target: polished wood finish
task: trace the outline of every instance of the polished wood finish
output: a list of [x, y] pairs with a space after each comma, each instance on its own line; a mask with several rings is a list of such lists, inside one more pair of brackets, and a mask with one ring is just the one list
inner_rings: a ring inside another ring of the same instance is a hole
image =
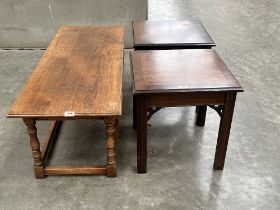
[[[197, 20], [167, 20], [163, 21], [137, 21], [133, 22], [134, 40], [134, 50], [163, 50], [186, 49], [209, 49], [215, 46], [215, 44], [202, 24]], [[205, 122], [207, 107], [205, 106], [201, 106], [196, 108], [197, 118], [197, 126], [204, 126]], [[135, 121], [132, 125], [136, 125]]]
[[137, 167], [138, 173], [146, 173], [147, 169], [147, 121], [147, 112], [149, 107], [148, 107], [147, 103], [149, 98], [145, 96], [137, 96]]
[[163, 21], [133, 21], [134, 43], [134, 48], [137, 50], [156, 50], [179, 49], [197, 49], [210, 48], [216, 45], [203, 26], [199, 21], [195, 20], [165, 20]]
[[[188, 105], [192, 103], [195, 104], [209, 104], [207, 105], [214, 104], [224, 104], [226, 93], [224, 92], [217, 91], [210, 92], [212, 91], [198, 92], [200, 91], [192, 92], [170, 92], [166, 91], [168, 92], [157, 93], [141, 94], [136, 94], [139, 95], [153, 95], [153, 97], [149, 99], [148, 103], [147, 101], [148, 106], [154, 107], [158, 106], [163, 107], [171, 107], [175, 106], [179, 103], [184, 106], [184, 105]], [[196, 97], [199, 92], [200, 97]], [[183, 93], [188, 93], [186, 94]]]
[[[123, 63], [123, 49], [124, 29], [121, 27], [99, 26], [63, 26], [58, 32], [33, 72], [24, 89], [17, 98], [10, 111], [7, 117], [22, 118], [27, 127], [34, 161], [34, 170], [36, 178], [43, 178], [47, 175], [88, 174], [105, 174], [109, 177], [114, 177], [117, 175], [116, 168], [116, 143], [118, 136], [118, 119], [122, 113], [122, 85]], [[53, 144], [58, 134], [62, 121], [67, 120], [76, 120], [78, 119], [100, 119], [104, 120], [106, 126], [107, 140], [107, 162], [105, 166], [94, 166], [73, 167], [69, 166], [57, 167], [46, 166], [46, 160]], [[41, 151], [40, 143], [37, 136], [36, 120], [54, 120], [51, 126]]]
[[135, 95], [133, 95], [133, 129], [136, 129], [137, 127], [137, 96]]
[[223, 107], [222, 114], [220, 122], [219, 130], [216, 148], [215, 157], [213, 168], [215, 170], [221, 170], [223, 169], [226, 155], [227, 148], [230, 132], [231, 125], [234, 109], [236, 97], [236, 92], [229, 92], [226, 97], [225, 100], [225, 106]]
[[[218, 170], [223, 169], [234, 107], [236, 94], [243, 91], [242, 87], [228, 69], [222, 60], [214, 50], [185, 50], [175, 51], [133, 51], [131, 56], [132, 62], [133, 85], [134, 115], [137, 119], [133, 119], [134, 127], [137, 128], [137, 165], [138, 173], [146, 173], [147, 169], [147, 118], [149, 114], [149, 110], [153, 107], [186, 106], [189, 105], [199, 106], [199, 110], [207, 105], [216, 110], [221, 117], [219, 132], [213, 169]], [[197, 119], [197, 124], [203, 124], [206, 119]], [[202, 113], [207, 110], [200, 110]]]
[[133, 77], [134, 81], [134, 94], [145, 93], [176, 92], [192, 92], [201, 90], [206, 91], [222, 90], [227, 91], [232, 90], [241, 91], [242, 89], [237, 81], [230, 72], [225, 64], [215, 51], [211, 49], [198, 49], [194, 50], [183, 50], [161, 51], [136, 51], [132, 52]]
[[123, 43], [124, 33], [123, 27], [97, 26], [91, 26], [87, 27], [79, 26], [64, 26], [58, 30], [58, 33], [50, 44], [45, 53], [33, 72], [25, 87], [10, 110], [8, 117], [57, 117], [64, 117], [64, 113], [68, 111], [75, 112], [75, 117], [114, 116], [121, 116], [122, 110], [121, 104], [122, 96]]

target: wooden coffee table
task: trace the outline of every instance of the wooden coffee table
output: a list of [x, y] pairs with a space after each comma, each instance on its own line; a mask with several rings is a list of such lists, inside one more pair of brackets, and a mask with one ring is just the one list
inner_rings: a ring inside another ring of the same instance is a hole
[[228, 69], [215, 50], [209, 49], [198, 49], [192, 50], [188, 50], [147, 51], [134, 51], [131, 55], [132, 63], [133, 85], [134, 102], [136, 105], [134, 108], [135, 117], [134, 121], [137, 128], [137, 163], [138, 173], [146, 173], [147, 163], [147, 119], [152, 116], [153, 112], [150, 107], [165, 107], [195, 105], [207, 105], [216, 110], [221, 118], [213, 169], [218, 170], [223, 170], [226, 153], [235, 101], [237, 92], [244, 91], [238, 82]]
[[149, 21], [134, 21], [133, 24], [134, 46], [134, 50], [156, 50], [179, 49], [197, 49], [212, 48], [215, 44], [210, 36], [206, 30], [200, 22], [196, 20], [179, 20]]
[[[122, 113], [122, 85], [123, 63], [123, 49], [124, 29], [121, 27], [99, 26], [67, 26], [61, 27], [33, 72], [25, 87], [17, 98], [10, 111], [7, 117], [14, 118], [22, 118], [27, 127], [34, 161], [34, 170], [36, 178], [43, 178], [47, 175], [86, 174], [102, 174], [112, 177], [116, 177], [116, 162], [115, 158], [116, 154], [115, 144], [117, 139], [118, 127], [118, 120]], [[83, 166], [79, 167], [63, 166], [46, 166], [45, 162], [52, 144], [56, 137], [63, 120], [77, 120], [79, 119], [103, 119], [106, 125], [107, 141], [107, 164], [100, 166]], [[50, 128], [48, 136], [41, 149], [37, 135], [36, 120], [49, 120], [54, 121]]]
[[[216, 45], [200, 21], [196, 20], [174, 20], [152, 21], [142, 21], [133, 21], [134, 43], [134, 50], [162, 50], [185, 49], [210, 49]], [[201, 126], [205, 125], [206, 114], [207, 110], [207, 106], [197, 106], [196, 109], [197, 116], [196, 117], [196, 125]], [[150, 109], [154, 112], [159, 111], [162, 107], [154, 107]]]

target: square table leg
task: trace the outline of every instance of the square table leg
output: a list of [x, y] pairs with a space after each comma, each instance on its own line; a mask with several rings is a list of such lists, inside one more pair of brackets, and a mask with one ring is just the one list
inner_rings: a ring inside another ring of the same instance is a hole
[[147, 167], [147, 111], [146, 100], [144, 96], [137, 96], [137, 167], [138, 173], [146, 173]]
[[221, 117], [220, 122], [220, 124], [218, 136], [216, 148], [215, 158], [213, 168], [215, 170], [221, 170], [223, 169], [226, 155], [227, 148], [230, 132], [231, 125], [234, 109], [236, 96], [236, 92], [228, 92], [226, 96], [224, 108], [223, 108]]
[[135, 95], [133, 95], [133, 129], [137, 129], [137, 96]]
[[206, 114], [207, 110], [207, 106], [197, 106], [196, 112], [197, 110], [196, 125], [199, 126], [204, 126], [205, 124]]
[[[216, 170], [223, 170], [224, 164], [229, 137], [232, 118], [234, 110], [236, 96], [236, 92], [228, 92], [225, 96], [225, 103], [222, 107], [220, 111], [216, 110], [221, 117], [218, 138], [216, 147], [216, 151], [213, 169]], [[138, 173], [146, 173], [147, 169], [147, 117], [148, 107], [146, 102], [147, 100], [147, 96], [139, 96], [138, 94], [137, 99], [137, 157], [137, 165]], [[201, 112], [202, 114], [206, 114], [206, 106], [199, 106], [198, 112]]]
[[30, 137], [30, 144], [34, 161], [34, 170], [35, 176], [37, 179], [41, 179], [45, 178], [44, 169], [44, 161], [43, 161], [41, 152], [40, 147], [40, 143], [38, 139], [37, 134], [36, 122], [34, 119], [30, 118], [23, 118], [23, 120], [25, 124], [27, 127], [27, 131]]

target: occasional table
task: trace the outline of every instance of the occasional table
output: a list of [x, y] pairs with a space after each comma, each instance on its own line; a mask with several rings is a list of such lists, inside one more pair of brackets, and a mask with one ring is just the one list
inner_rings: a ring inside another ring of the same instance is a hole
[[131, 53], [133, 81], [133, 93], [136, 106], [134, 108], [135, 117], [134, 121], [137, 122], [137, 163], [138, 173], [146, 173], [147, 167], [147, 120], [153, 113], [150, 107], [168, 107], [177, 106], [198, 105], [209, 106], [215, 110], [221, 117], [213, 169], [215, 170], [223, 170], [226, 153], [236, 96], [237, 92], [243, 92], [242, 88], [215, 50], [209, 49], [196, 49], [192, 50], [188, 50], [147, 51], [135, 51]]
[[[34, 170], [36, 178], [43, 178], [47, 175], [88, 174], [102, 174], [112, 177], [116, 176], [116, 144], [118, 129], [118, 120], [122, 114], [122, 85], [123, 63], [123, 49], [124, 29], [121, 27], [99, 26], [63, 26], [58, 32], [50, 44], [28, 81], [25, 87], [17, 98], [10, 111], [7, 117], [14, 118], [22, 118], [27, 127], [34, 163]], [[99, 119], [104, 120], [106, 126], [107, 140], [107, 164], [99, 166], [80, 166], [76, 167], [66, 166], [47, 166], [45, 163], [53, 142], [55, 140], [61, 124], [65, 120], [78, 120], [81, 119]], [[37, 135], [36, 121], [43, 120], [53, 121], [46, 139], [41, 148]]]
[[134, 50], [156, 50], [179, 49], [200, 49], [205, 48], [209, 49], [215, 46], [214, 42], [206, 30], [203, 26], [200, 21], [196, 20], [175, 20], [153, 21], [148, 21], [145, 20], [141, 21], [133, 21]]
[[[162, 50], [185, 49], [209, 49], [216, 46], [209, 34], [200, 21], [196, 20], [174, 20], [152, 21], [148, 21], [144, 20], [142, 21], [134, 21], [133, 24], [134, 46], [134, 50]], [[196, 109], [197, 116], [196, 117], [196, 125], [201, 126], [205, 126], [205, 120], [206, 116], [207, 108], [206, 106], [197, 106]], [[162, 108], [160, 107], [154, 107], [150, 109], [154, 112], [156, 112]], [[135, 127], [135, 121], [134, 123], [134, 129]]]

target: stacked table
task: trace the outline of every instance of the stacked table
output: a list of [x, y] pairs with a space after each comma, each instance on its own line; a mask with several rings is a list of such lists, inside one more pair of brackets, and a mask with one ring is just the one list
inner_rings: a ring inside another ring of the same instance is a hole
[[134, 31], [134, 35], [135, 51], [131, 53], [133, 82], [133, 116], [134, 128], [137, 128], [137, 163], [138, 173], [146, 173], [147, 169], [147, 122], [152, 115], [163, 107], [194, 105], [199, 107], [196, 124], [203, 126], [205, 122], [206, 106], [213, 108], [221, 118], [213, 169], [218, 170], [223, 169], [236, 97], [237, 92], [243, 92], [242, 88], [215, 50], [209, 49], [215, 45], [209, 35], [199, 22], [195, 21], [142, 21], [133, 23]]
[[[164, 21], [133, 21], [134, 47], [135, 50], [163, 50], [186, 49], [210, 49], [216, 45], [200, 21], [196, 20], [181, 20], [179, 21], [168, 20]], [[204, 126], [207, 109], [207, 106], [197, 106], [196, 109], [197, 114], [196, 121], [196, 125], [200, 126]], [[156, 112], [163, 107], [152, 107], [148, 119]], [[136, 128], [136, 121], [134, 120], [134, 124], [134, 128]], [[136, 120], [136, 114], [134, 111], [134, 118]]]
[[209, 49], [216, 46], [214, 42], [206, 30], [203, 26], [200, 21], [196, 20], [184, 20], [178, 21], [167, 20], [163, 21], [134, 21], [133, 24], [134, 46], [134, 50], [158, 50], [181, 49]]

